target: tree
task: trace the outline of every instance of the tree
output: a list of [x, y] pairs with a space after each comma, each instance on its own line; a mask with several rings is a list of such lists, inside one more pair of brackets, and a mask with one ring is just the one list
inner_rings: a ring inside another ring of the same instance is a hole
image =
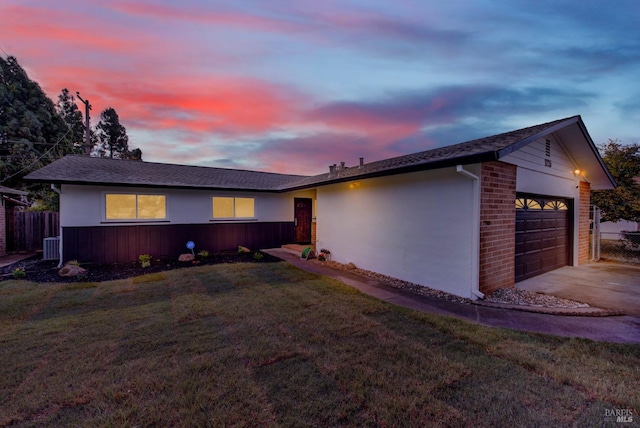
[[126, 156], [123, 158], [131, 160], [142, 161], [142, 153], [141, 149], [137, 148], [130, 151], [127, 151]]
[[128, 150], [128, 138], [125, 127], [120, 124], [119, 117], [114, 108], [110, 107], [101, 112], [100, 121], [97, 125], [98, 137], [97, 153], [99, 157], [105, 157], [121, 159], [126, 157]]
[[64, 144], [64, 139], [68, 129], [64, 121], [58, 114], [53, 103], [44, 93], [37, 83], [29, 79], [27, 74], [18, 63], [15, 57], [9, 56], [6, 60], [0, 57], [0, 138], [2, 142], [0, 149], [0, 184], [10, 187], [23, 187], [22, 177], [28, 173], [54, 160], [58, 152]]
[[[70, 131], [66, 139], [68, 144], [65, 144], [66, 152], [60, 155], [65, 155], [71, 153], [84, 153], [85, 135], [85, 126], [82, 113], [77, 106], [75, 98], [70, 93], [68, 89], [64, 88], [58, 97], [58, 101], [56, 105], [56, 109], [58, 113], [62, 118]], [[95, 138], [91, 129], [90, 131], [91, 137]]]
[[602, 221], [611, 221], [615, 222], [619, 220], [640, 221], [640, 184], [637, 180], [640, 176], [640, 144], [624, 145], [618, 140], [609, 139], [608, 143], [603, 144], [599, 147], [605, 163], [618, 185], [617, 189], [591, 191], [591, 202], [601, 209]]

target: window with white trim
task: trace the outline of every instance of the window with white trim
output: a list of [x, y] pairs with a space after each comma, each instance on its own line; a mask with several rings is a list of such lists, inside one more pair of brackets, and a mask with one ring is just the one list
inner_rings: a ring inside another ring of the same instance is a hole
[[213, 219], [225, 219], [248, 218], [255, 218], [255, 202], [254, 198], [238, 197], [219, 197], [217, 196], [212, 198], [212, 213]]
[[105, 194], [105, 218], [108, 220], [155, 220], [166, 219], [166, 195], [125, 194]]

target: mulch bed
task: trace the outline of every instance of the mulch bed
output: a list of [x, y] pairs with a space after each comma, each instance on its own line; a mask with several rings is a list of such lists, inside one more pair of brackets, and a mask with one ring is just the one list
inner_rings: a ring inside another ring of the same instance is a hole
[[26, 273], [25, 280], [41, 283], [62, 282], [99, 282], [122, 279], [143, 275], [151, 273], [196, 266], [220, 264], [225, 263], [268, 263], [279, 262], [283, 260], [262, 252], [262, 258], [256, 258], [253, 253], [238, 253], [234, 251], [227, 251], [211, 255], [205, 259], [198, 259], [194, 262], [178, 262], [177, 257], [173, 259], [153, 260], [151, 266], [147, 268], [142, 268], [139, 263], [106, 264], [102, 265], [83, 263], [80, 266], [88, 270], [84, 276], [68, 278], [58, 276], [58, 261], [42, 260], [40, 256], [35, 256], [7, 266], [0, 268], [0, 281], [14, 279], [13, 273], [15, 269], [23, 269]]

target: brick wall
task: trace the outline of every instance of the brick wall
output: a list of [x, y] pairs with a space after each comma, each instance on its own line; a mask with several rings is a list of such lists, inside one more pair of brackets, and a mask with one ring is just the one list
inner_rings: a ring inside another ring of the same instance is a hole
[[311, 244], [314, 249], [317, 242], [317, 224], [315, 220], [314, 220], [311, 225]]
[[590, 223], [589, 215], [590, 213], [590, 184], [586, 182], [582, 181], [579, 183], [578, 226], [578, 266], [589, 262]]
[[516, 187], [516, 166], [500, 162], [488, 162], [482, 164], [481, 181], [480, 228], [480, 257], [479, 288], [482, 293], [488, 294], [500, 288], [514, 287], [515, 282], [515, 209]]

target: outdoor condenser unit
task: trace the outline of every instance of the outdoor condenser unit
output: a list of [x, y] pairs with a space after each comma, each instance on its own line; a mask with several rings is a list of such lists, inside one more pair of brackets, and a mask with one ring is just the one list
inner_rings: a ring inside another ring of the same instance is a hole
[[43, 247], [43, 260], [59, 260], [59, 247], [60, 237], [50, 237], [48, 238], [44, 238]]

